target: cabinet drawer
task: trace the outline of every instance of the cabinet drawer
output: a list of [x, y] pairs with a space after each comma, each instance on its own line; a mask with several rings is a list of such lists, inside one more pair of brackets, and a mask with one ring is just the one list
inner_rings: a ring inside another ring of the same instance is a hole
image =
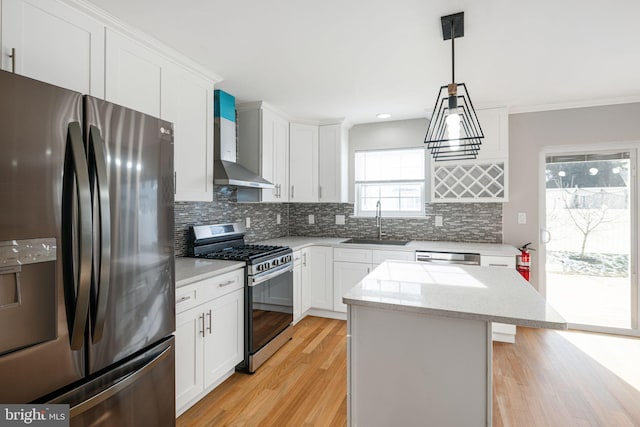
[[334, 261], [354, 262], [361, 263], [371, 263], [372, 259], [372, 250], [366, 249], [356, 249], [334, 248]]
[[491, 266], [511, 268], [515, 268], [515, 256], [486, 256], [482, 255], [481, 258], [481, 266]]
[[244, 269], [242, 268], [237, 270], [217, 276], [198, 282], [198, 287], [200, 295], [198, 300], [205, 302], [244, 287]]
[[372, 250], [372, 264], [377, 265], [387, 260], [402, 260], [413, 261], [415, 258], [415, 252], [411, 251], [404, 251], [382, 250]]
[[198, 302], [198, 293], [197, 291], [198, 283], [196, 283], [176, 289], [175, 297], [176, 301], [176, 314], [181, 313], [189, 309], [198, 305], [205, 301]]

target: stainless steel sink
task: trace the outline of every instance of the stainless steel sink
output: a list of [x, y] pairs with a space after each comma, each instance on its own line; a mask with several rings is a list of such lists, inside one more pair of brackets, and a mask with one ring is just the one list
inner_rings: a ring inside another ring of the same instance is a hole
[[340, 243], [355, 244], [364, 244], [387, 245], [394, 245], [401, 246], [405, 245], [410, 241], [400, 240], [388, 240], [366, 239], [357, 239], [351, 238]]

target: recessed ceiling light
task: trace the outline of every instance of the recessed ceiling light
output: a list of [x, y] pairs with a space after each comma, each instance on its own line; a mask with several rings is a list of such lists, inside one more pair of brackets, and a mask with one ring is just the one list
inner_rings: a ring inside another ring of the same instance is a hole
[[387, 113], [379, 113], [375, 116], [379, 119], [386, 119], [391, 117], [391, 114]]

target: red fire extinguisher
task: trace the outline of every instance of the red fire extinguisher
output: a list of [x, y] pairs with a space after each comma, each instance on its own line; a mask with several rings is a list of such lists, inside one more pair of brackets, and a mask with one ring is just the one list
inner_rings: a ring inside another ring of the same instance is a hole
[[522, 247], [518, 248], [522, 253], [516, 257], [516, 268], [518, 272], [522, 275], [525, 280], [529, 281], [530, 277], [530, 251], [535, 250], [528, 247], [532, 243], [530, 242], [523, 245]]

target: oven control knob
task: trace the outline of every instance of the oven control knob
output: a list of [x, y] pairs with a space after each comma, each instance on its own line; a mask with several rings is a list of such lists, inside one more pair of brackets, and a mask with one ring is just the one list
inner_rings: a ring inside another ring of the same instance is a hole
[[271, 264], [273, 267], [274, 265], [274, 267], [279, 265], [280, 261], [278, 259], [274, 259]]
[[285, 262], [290, 262], [292, 259], [292, 255], [289, 255], [285, 256]]

